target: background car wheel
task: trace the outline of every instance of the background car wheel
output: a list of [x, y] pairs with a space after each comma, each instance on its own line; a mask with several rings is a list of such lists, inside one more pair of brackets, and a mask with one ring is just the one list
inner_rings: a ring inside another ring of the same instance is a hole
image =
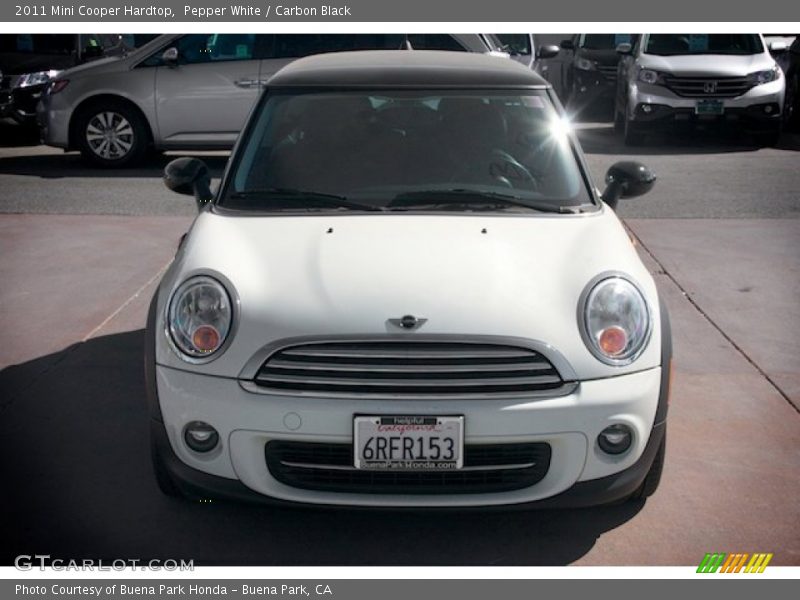
[[622, 133], [624, 129], [624, 115], [618, 109], [615, 103], [614, 108], [614, 130], [619, 133]]
[[630, 146], [638, 146], [642, 144], [644, 139], [642, 132], [638, 130], [637, 125], [633, 122], [626, 115], [622, 118], [624, 119], [623, 134], [623, 140], [625, 145]]
[[665, 454], [666, 440], [666, 431], [662, 440], [653, 462], [644, 480], [640, 486], [628, 499], [632, 501], [642, 500], [654, 494], [659, 486], [663, 470]]
[[82, 110], [76, 118], [75, 133], [77, 145], [84, 159], [97, 166], [109, 168], [128, 166], [141, 162], [146, 153], [148, 142], [148, 132], [145, 122], [135, 109], [122, 102], [105, 102], [91, 105]]
[[786, 130], [793, 131], [800, 131], [800, 111], [797, 106], [798, 94], [800, 94], [799, 84], [800, 78], [794, 77], [791, 81], [787, 83], [786, 93], [784, 105], [784, 126]]
[[184, 496], [172, 478], [167, 469], [160, 454], [157, 449], [155, 443], [151, 443], [151, 454], [152, 462], [158, 486], [162, 493], [171, 497], [182, 498]]
[[776, 127], [771, 129], [755, 134], [754, 138], [757, 144], [758, 145], [764, 147], [773, 147], [777, 145], [780, 139], [781, 133], [780, 127]]

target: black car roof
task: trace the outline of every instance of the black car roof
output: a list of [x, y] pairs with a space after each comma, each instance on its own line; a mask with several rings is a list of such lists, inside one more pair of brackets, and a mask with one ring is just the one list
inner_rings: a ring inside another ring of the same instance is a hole
[[433, 88], [546, 88], [550, 85], [531, 69], [507, 58], [464, 52], [405, 50], [365, 51], [334, 53], [313, 56], [294, 61], [274, 75], [268, 82], [268, 87], [410, 87]]

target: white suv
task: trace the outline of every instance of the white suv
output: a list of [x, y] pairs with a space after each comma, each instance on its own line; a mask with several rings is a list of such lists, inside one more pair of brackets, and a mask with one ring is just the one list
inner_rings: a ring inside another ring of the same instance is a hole
[[780, 134], [784, 100], [785, 78], [770, 53], [785, 50], [785, 44], [775, 42], [767, 46], [760, 34], [644, 34], [635, 45], [621, 43], [616, 50], [624, 56], [620, 62], [615, 107], [615, 126], [624, 133], [625, 144], [632, 145], [640, 144], [645, 133], [678, 124], [711, 124], [718, 123], [740, 126], [746, 131], [755, 135], [761, 143], [774, 146]]

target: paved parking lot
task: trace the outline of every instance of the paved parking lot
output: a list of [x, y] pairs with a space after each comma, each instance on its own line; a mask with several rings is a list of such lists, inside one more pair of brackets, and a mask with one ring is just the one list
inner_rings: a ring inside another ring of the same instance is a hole
[[[191, 199], [168, 193], [159, 180], [165, 156], [136, 171], [102, 172], [84, 167], [77, 156], [44, 148], [0, 122], [0, 213], [0, 322], [4, 342], [0, 347], [0, 436], [7, 504], [0, 564], [9, 564], [17, 554], [50, 554], [55, 557], [135, 558], [172, 557], [216, 564], [389, 564], [516, 565], [539, 564], [697, 564], [705, 552], [775, 552], [774, 564], [800, 565], [800, 302], [800, 138], [786, 136], [777, 149], [757, 149], [742, 139], [701, 134], [673, 139], [632, 151], [623, 148], [607, 123], [582, 123], [579, 132], [598, 184], [606, 168], [624, 156], [643, 161], [655, 170], [660, 180], [651, 195], [625, 202], [620, 209], [670, 309], [675, 341], [675, 370], [665, 474], [659, 493], [645, 503], [573, 511], [424, 513], [305, 509], [289, 510], [223, 503], [191, 504], [161, 496], [150, 470], [141, 358], [144, 315], [155, 285], [195, 212]], [[225, 165], [224, 154], [206, 157], [217, 176]]]

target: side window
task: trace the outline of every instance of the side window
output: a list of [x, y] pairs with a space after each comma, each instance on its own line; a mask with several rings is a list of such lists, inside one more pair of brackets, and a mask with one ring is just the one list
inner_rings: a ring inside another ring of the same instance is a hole
[[163, 64], [162, 55], [167, 48], [176, 47], [178, 51], [178, 64], [183, 65], [199, 64], [230, 61], [251, 60], [255, 55], [256, 34], [191, 34], [182, 37], [170, 44], [161, 48], [140, 64], [140, 66], [159, 66]]
[[409, 34], [407, 36], [412, 48], [416, 50], [436, 50], [459, 51], [467, 51], [464, 47], [450, 35], [444, 34]]
[[280, 34], [269, 37], [274, 37], [274, 50], [271, 43], [260, 42], [263, 49], [259, 51], [264, 58], [300, 58], [316, 54], [346, 51], [371, 50], [392, 50], [404, 48], [404, 36], [400, 34]]

